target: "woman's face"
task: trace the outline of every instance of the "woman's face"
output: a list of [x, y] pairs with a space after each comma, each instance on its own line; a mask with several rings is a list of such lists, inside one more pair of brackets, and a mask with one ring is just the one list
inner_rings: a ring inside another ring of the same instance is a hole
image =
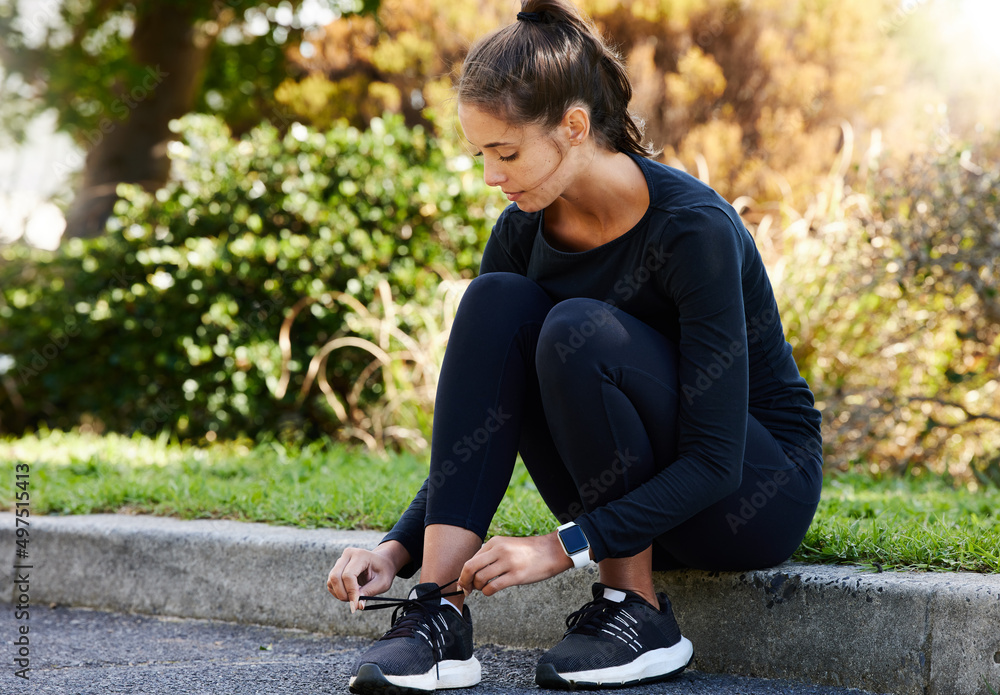
[[533, 212], [546, 208], [565, 191], [572, 178], [566, 155], [570, 148], [568, 144], [559, 141], [563, 129], [547, 130], [536, 125], [514, 126], [475, 106], [460, 103], [457, 112], [466, 138], [483, 158], [485, 183], [498, 187], [524, 212]]

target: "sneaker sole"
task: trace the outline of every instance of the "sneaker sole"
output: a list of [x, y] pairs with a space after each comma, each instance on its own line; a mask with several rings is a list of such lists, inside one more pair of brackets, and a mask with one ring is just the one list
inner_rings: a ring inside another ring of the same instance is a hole
[[681, 637], [681, 641], [671, 647], [653, 650], [642, 655], [630, 663], [614, 667], [582, 671], [559, 673], [553, 664], [539, 664], [536, 670], [536, 684], [542, 688], [559, 689], [591, 689], [637, 685], [669, 679], [681, 673], [690, 663], [693, 653], [693, 645], [687, 638]]
[[464, 688], [476, 685], [481, 681], [481, 666], [476, 657], [464, 661], [452, 660], [440, 662], [439, 666], [425, 673], [405, 676], [393, 675], [385, 676], [377, 664], [370, 663], [362, 665], [356, 676], [352, 676], [349, 682], [350, 691], [359, 695], [417, 695], [440, 689]]

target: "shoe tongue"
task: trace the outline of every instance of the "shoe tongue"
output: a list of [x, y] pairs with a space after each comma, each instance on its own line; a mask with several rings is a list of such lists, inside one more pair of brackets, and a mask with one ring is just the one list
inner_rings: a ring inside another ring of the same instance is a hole
[[598, 582], [593, 585], [592, 590], [594, 599], [603, 598], [612, 602], [621, 603], [631, 596], [635, 596], [634, 592], [621, 590], [610, 587]]
[[603, 596], [604, 598], [613, 602], [620, 603], [624, 601], [626, 597], [626, 593], [606, 586], [603, 591]]
[[439, 585], [432, 582], [430, 583], [418, 584], [412, 588], [407, 598], [411, 600], [422, 598], [428, 594], [439, 590]]

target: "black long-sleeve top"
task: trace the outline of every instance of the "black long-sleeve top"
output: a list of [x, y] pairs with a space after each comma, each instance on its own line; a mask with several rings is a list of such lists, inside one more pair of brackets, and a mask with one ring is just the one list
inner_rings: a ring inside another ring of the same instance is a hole
[[[536, 281], [555, 301], [581, 296], [606, 301], [646, 323], [679, 345], [679, 406], [677, 458], [647, 482], [618, 499], [575, 519], [590, 541], [595, 559], [630, 556], [642, 550], [655, 538], [735, 490], [740, 484], [748, 412], [766, 427], [781, 444], [817, 460], [821, 457], [820, 416], [808, 385], [800, 375], [783, 332], [774, 295], [759, 252], [735, 210], [711, 188], [687, 174], [648, 159], [633, 157], [645, 175], [651, 203], [643, 218], [629, 231], [604, 245], [582, 252], [563, 252], [552, 247], [543, 236], [543, 212], [525, 213], [513, 203], [501, 214], [484, 251], [480, 272], [515, 272]], [[425, 486], [387, 538], [401, 540], [415, 560], [401, 574], [408, 577], [421, 562]]]

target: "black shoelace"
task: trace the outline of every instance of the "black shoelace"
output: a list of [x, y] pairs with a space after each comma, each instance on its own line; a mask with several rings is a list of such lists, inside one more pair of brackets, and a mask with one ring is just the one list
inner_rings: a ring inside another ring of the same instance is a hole
[[[419, 597], [413, 599], [407, 598], [403, 599], [375, 596], [360, 596], [366, 602], [365, 610], [375, 610], [389, 608], [395, 608], [392, 618], [392, 626], [379, 640], [383, 640], [404, 637], [411, 637], [417, 634], [424, 636], [430, 643], [435, 653], [438, 662], [444, 658], [445, 638], [443, 631], [447, 626], [433, 619], [440, 614], [440, 602], [442, 598], [463, 594], [461, 590], [444, 593], [443, 588], [458, 582], [457, 578]], [[369, 602], [378, 602], [374, 605], [368, 605]], [[423, 630], [426, 625], [428, 631]]]
[[610, 613], [623, 604], [615, 603], [602, 596], [589, 602], [566, 617], [567, 631], [563, 634], [567, 636], [571, 632], [584, 635], [595, 635], [611, 617]]
[[640, 622], [625, 610], [627, 601], [616, 602], [601, 596], [587, 603], [580, 609], [570, 614], [566, 619], [567, 629], [564, 634], [564, 638], [571, 634], [600, 637], [602, 632], [606, 638], [616, 639], [637, 654], [645, 650], [639, 636]]

